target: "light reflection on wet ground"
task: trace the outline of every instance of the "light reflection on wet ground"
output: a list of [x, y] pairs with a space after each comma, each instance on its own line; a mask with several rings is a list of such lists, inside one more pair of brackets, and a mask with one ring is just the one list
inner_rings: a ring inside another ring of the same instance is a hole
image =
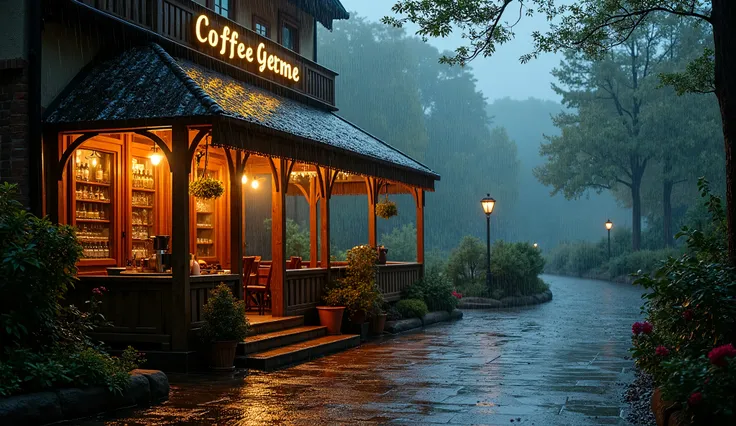
[[431, 327], [422, 331], [370, 343], [355, 349], [270, 374], [253, 372], [221, 377], [210, 375], [170, 376], [172, 392], [170, 401], [164, 405], [134, 412], [120, 413], [118, 418], [90, 421], [85, 425], [162, 425], [167, 424], [228, 425], [407, 424], [450, 424], [625, 425], [622, 414], [626, 406], [620, 399], [623, 384], [631, 379], [631, 361], [627, 359], [631, 323], [638, 318], [641, 290], [628, 285], [557, 277], [544, 277], [551, 285], [555, 300], [544, 305], [498, 311], [466, 311], [464, 320]]

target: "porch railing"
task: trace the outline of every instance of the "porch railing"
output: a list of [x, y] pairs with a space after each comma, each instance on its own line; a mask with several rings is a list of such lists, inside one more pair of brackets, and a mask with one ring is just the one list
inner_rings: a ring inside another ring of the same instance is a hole
[[[286, 82], [281, 78], [255, 72], [259, 77], [276, 82], [333, 107], [335, 106], [335, 83], [336, 73], [258, 34], [251, 30], [225, 18], [191, 0], [73, 0], [151, 31], [161, 36], [199, 51], [203, 49], [195, 43], [193, 26], [198, 15], [205, 14], [213, 20], [220, 20], [242, 36], [241, 41], [252, 44], [254, 48], [263, 42], [268, 52], [278, 52], [279, 56], [288, 60], [293, 65], [300, 68], [302, 77], [297, 83]], [[234, 65], [246, 71], [254, 72], [239, 65]]]
[[[326, 269], [312, 268], [314, 269], [286, 270], [285, 289], [286, 315], [302, 315], [319, 305], [328, 282], [328, 274]], [[422, 265], [417, 263], [394, 263], [378, 266], [377, 281], [386, 301], [393, 302], [400, 299], [402, 291], [422, 277]], [[337, 279], [345, 275], [346, 266], [337, 266], [330, 269], [330, 279]]]

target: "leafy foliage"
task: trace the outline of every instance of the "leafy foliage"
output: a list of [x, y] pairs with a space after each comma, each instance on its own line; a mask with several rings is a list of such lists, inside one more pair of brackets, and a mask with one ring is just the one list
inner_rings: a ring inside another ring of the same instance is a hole
[[222, 182], [209, 176], [205, 175], [189, 183], [189, 194], [195, 197], [206, 200], [218, 198], [224, 194], [224, 186]]
[[[310, 238], [307, 230], [303, 230], [297, 222], [288, 218], [286, 220], [286, 257], [297, 256], [306, 259], [309, 257], [310, 251]], [[271, 232], [271, 226], [272, 220], [269, 218], [264, 220], [264, 228], [267, 234]]]
[[[633, 353], [638, 365], [653, 375], [655, 382], [663, 388], [665, 398], [683, 403], [690, 415], [704, 424], [727, 424], [733, 420], [736, 407], [731, 397], [736, 391], [736, 372], [732, 364], [736, 351], [730, 344], [736, 340], [736, 328], [734, 322], [736, 307], [733, 302], [736, 297], [736, 270], [728, 264], [723, 234], [706, 234], [699, 230], [685, 228], [679, 236], [686, 237], [689, 251], [678, 258], [670, 258], [651, 276], [642, 274], [635, 282], [650, 291], [644, 295], [647, 324], [636, 323], [632, 328]], [[719, 199], [709, 193], [707, 182], [701, 181], [700, 186], [707, 205], [718, 228], [724, 227], [724, 213]]]
[[477, 237], [465, 236], [457, 247], [451, 253], [447, 265], [447, 275], [455, 287], [460, 287], [464, 285], [485, 281], [485, 275], [484, 266], [486, 265], [485, 252], [485, 246]]
[[46, 219], [39, 219], [25, 211], [15, 199], [16, 187], [6, 183], [0, 186], [0, 277], [0, 292], [3, 296], [0, 300], [0, 351], [16, 347], [44, 350], [54, 345], [61, 338], [56, 328], [58, 315], [61, 309], [59, 302], [68, 288], [73, 287], [75, 280], [76, 264], [81, 254], [81, 248], [76, 239], [73, 228], [69, 226], [55, 226]]
[[378, 202], [375, 207], [376, 215], [384, 219], [388, 219], [398, 215], [398, 210], [396, 205], [397, 204], [387, 198]]
[[379, 240], [388, 250], [387, 259], [394, 261], [416, 261], [416, 228], [412, 222], [401, 227], [394, 228], [390, 233], [382, 234]]
[[376, 264], [378, 257], [377, 250], [367, 245], [361, 245], [348, 250], [347, 255], [348, 266], [345, 277], [336, 281], [326, 291], [324, 298], [325, 303], [329, 306], [345, 306], [349, 318], [360, 312], [367, 313], [374, 312], [376, 304], [383, 299], [376, 282]]
[[493, 245], [491, 255], [491, 291], [500, 290], [504, 296], [517, 296], [535, 294], [548, 289], [538, 276], [543, 272], [545, 262], [539, 250], [531, 244], [522, 242], [510, 243], [499, 241]]
[[436, 272], [426, 272], [423, 279], [415, 282], [405, 290], [404, 298], [409, 299], [423, 300], [430, 311], [445, 311], [450, 312], [458, 306], [458, 298], [452, 295], [453, 287], [450, 281], [444, 276]]
[[396, 303], [395, 307], [398, 312], [402, 318], [417, 318], [421, 319], [429, 312], [428, 308], [426, 304], [423, 300], [417, 299], [404, 299]]
[[233, 295], [229, 287], [225, 284], [221, 283], [210, 292], [208, 300], [203, 309], [203, 318], [205, 322], [202, 328], [202, 336], [207, 342], [228, 341], [243, 341], [248, 333], [249, 325], [246, 315], [246, 310], [244, 301], [236, 299]]

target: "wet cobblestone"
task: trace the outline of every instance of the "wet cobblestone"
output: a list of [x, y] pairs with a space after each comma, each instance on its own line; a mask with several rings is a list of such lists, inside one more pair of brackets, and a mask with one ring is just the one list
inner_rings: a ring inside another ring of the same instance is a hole
[[393, 424], [507, 425], [626, 425], [628, 405], [621, 398], [625, 384], [633, 380], [632, 363], [628, 358], [630, 324], [638, 318], [641, 290], [629, 285], [558, 277], [545, 277], [554, 292], [554, 301], [543, 305], [493, 311], [466, 311], [463, 321], [429, 327], [421, 331], [369, 343], [355, 349], [270, 374], [253, 372], [239, 376], [191, 375], [170, 377], [172, 384], [171, 400], [163, 406], [120, 414], [118, 418], [90, 421], [85, 424], [131, 425], [196, 424], [244, 425]]

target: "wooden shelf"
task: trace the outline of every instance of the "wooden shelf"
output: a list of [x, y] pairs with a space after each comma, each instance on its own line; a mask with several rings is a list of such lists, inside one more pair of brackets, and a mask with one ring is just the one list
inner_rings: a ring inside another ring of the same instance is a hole
[[151, 224], [132, 224], [132, 226], [139, 226], [144, 227], [142, 226], [151, 227], [155, 225]]
[[77, 184], [88, 185], [104, 187], [109, 187], [111, 186], [110, 183], [105, 183], [93, 181], [81, 181], [77, 180], [76, 182]]
[[155, 193], [156, 191], [155, 189], [137, 188], [132, 188], [132, 191]]
[[150, 206], [136, 205], [132, 205], [133, 208], [146, 209], [153, 209], [154, 207], [155, 206]]
[[208, 243], [201, 243], [199, 242], [195, 244], [200, 245], [214, 245], [214, 242]]
[[79, 198], [75, 200], [78, 202], [87, 203], [105, 204], [109, 204], [112, 203], [108, 200], [104, 200], [88, 199], [83, 199]]
[[98, 223], [110, 223], [110, 221], [108, 220], [96, 219], [76, 218], [75, 221], [78, 222]]
[[195, 213], [200, 214], [214, 214], [214, 212], [208, 211], [198, 211]]
[[101, 237], [97, 238], [91, 238], [77, 237], [77, 239], [81, 242], [108, 242], [111, 240], [108, 238]]
[[214, 228], [214, 226], [197, 226], [197, 229], [206, 230], [213, 230]]

